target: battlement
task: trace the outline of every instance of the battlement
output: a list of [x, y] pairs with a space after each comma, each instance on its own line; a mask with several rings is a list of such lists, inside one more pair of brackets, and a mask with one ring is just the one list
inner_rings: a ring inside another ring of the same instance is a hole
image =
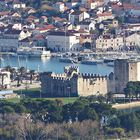
[[[78, 77], [80, 77], [84, 79], [84, 80], [87, 79], [91, 79], [102, 80], [106, 80], [108, 78], [107, 75], [103, 76], [99, 74], [85, 73], [78, 73]], [[55, 80], [59, 80], [64, 81], [71, 80], [72, 76], [66, 74], [67, 73], [60, 74], [52, 73], [48, 75], [46, 75]], [[72, 75], [72, 73], [70, 74]]]
[[98, 74], [84, 73], [79, 74], [85, 79], [95, 78], [100, 80], [101, 79], [107, 79], [107, 75], [103, 76]]

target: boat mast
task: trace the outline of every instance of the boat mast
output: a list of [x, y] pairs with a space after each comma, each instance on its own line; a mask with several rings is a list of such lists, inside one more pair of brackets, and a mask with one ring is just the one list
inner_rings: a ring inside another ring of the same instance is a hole
[[18, 65], [19, 69], [21, 67], [20, 64], [19, 54], [18, 57]]

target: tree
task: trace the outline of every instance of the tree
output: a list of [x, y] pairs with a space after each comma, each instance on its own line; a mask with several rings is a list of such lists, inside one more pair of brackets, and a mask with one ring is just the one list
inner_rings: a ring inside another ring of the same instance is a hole
[[35, 70], [30, 70], [30, 84], [32, 84], [32, 82], [35, 72]]
[[15, 107], [15, 112], [18, 113], [26, 113], [27, 111], [26, 107], [21, 104], [17, 104]]
[[139, 130], [140, 128], [140, 123], [137, 116], [136, 116], [134, 112], [130, 113], [126, 113], [122, 115], [118, 118], [120, 118], [120, 122], [122, 123], [120, 123], [122, 128], [124, 128], [128, 131], [132, 131]]
[[120, 121], [120, 119], [116, 117], [115, 117], [111, 119], [109, 123], [109, 126], [113, 128], [116, 128], [121, 126]]
[[84, 120], [89, 120], [87, 119], [92, 120], [94, 120], [92, 121], [98, 120], [98, 115], [93, 108], [87, 107], [85, 107], [83, 111], [80, 113], [78, 117], [80, 121], [81, 119], [81, 121]]
[[135, 97], [136, 89], [136, 84], [135, 86], [134, 82], [128, 82], [125, 89], [124, 90], [125, 93], [128, 98], [129, 95], [129, 99], [131, 102], [131, 99], [134, 95]]
[[17, 139], [20, 140], [18, 139], [25, 140], [46, 140], [47, 138], [45, 127], [41, 122], [34, 123], [27, 119], [25, 119], [21, 118], [17, 123], [16, 132], [17, 130]]
[[25, 75], [26, 71], [25, 67], [21, 67], [18, 71], [20, 74], [19, 73], [18, 78], [21, 82], [22, 83], [23, 76]]
[[12, 107], [7, 105], [7, 106], [2, 107], [0, 110], [1, 113], [5, 114], [6, 112], [6, 114], [9, 113], [14, 113], [15, 112], [13, 108]]

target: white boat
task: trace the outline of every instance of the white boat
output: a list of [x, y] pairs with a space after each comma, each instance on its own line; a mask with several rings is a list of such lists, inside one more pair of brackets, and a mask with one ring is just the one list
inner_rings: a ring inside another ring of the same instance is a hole
[[50, 57], [51, 55], [50, 51], [46, 51], [46, 48], [45, 47], [35, 46], [33, 47], [19, 47], [17, 50], [17, 54], [20, 55], [32, 57]]
[[51, 55], [50, 51], [46, 51], [46, 48], [44, 47], [35, 47], [37, 46], [33, 47], [32, 46], [29, 56], [34, 57], [51, 57]]
[[98, 64], [103, 64], [104, 62], [104, 60], [102, 59], [97, 59], [94, 61]]
[[72, 63], [72, 62], [71, 58], [63, 57], [62, 56], [59, 60], [60, 62], [71, 63]]
[[97, 62], [96, 61], [91, 59], [92, 60], [83, 60], [82, 59], [81, 64], [92, 65], [97, 65]]
[[61, 62], [70, 63], [78, 63], [78, 60], [74, 59], [76, 58], [66, 57], [63, 57], [59, 58], [60, 63]]

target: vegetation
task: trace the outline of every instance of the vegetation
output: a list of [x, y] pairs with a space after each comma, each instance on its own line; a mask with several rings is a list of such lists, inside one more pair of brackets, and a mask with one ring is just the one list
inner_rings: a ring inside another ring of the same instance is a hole
[[136, 82], [128, 82], [125, 89], [124, 90], [124, 91], [126, 95], [126, 97], [128, 97], [130, 101], [134, 99], [134, 98], [138, 100], [140, 96], [140, 82], [138, 81]]
[[[122, 110], [119, 111], [115, 109], [109, 104], [106, 102], [104, 97], [99, 96], [91, 96], [89, 97], [80, 97], [76, 99], [73, 102], [65, 104], [62, 99], [58, 98], [54, 100], [55, 99], [46, 100], [48, 99], [36, 99], [28, 98], [22, 99], [18, 102], [14, 102], [3, 100], [0, 101], [0, 139], [9, 140], [16, 140], [14, 139], [23, 140], [25, 137], [30, 140], [29, 137], [35, 140], [39, 139], [41, 140], [52, 139], [50, 140], [61, 139], [65, 140], [69, 139], [73, 140], [80, 139], [91, 139], [94, 137], [95, 139], [112, 138], [121, 138], [133, 136], [139, 136], [140, 124], [140, 108], [132, 112], [130, 111], [125, 112]], [[110, 98], [111, 94], [108, 94], [109, 98]]]

